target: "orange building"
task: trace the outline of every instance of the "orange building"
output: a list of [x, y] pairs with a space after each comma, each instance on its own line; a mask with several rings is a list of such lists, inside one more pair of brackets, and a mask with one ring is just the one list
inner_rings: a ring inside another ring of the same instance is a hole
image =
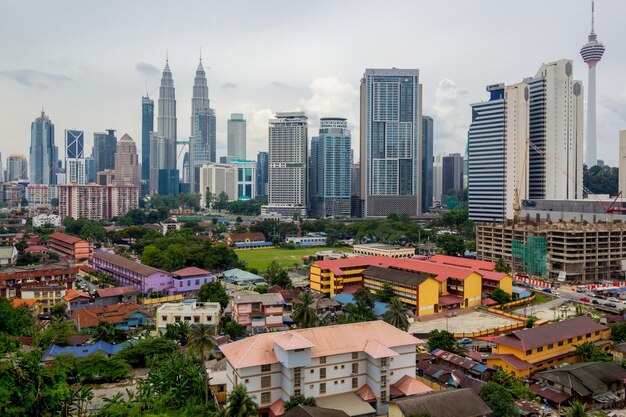
[[49, 249], [57, 253], [62, 258], [70, 259], [75, 261], [80, 260], [85, 260], [90, 258], [90, 243], [77, 237], [57, 232], [49, 235]]

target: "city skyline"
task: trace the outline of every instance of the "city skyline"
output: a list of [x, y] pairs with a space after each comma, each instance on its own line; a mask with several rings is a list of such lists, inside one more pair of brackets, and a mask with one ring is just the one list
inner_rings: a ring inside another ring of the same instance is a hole
[[[267, 148], [267, 123], [276, 111], [301, 109], [310, 117], [312, 130], [317, 128], [319, 117], [332, 116], [347, 117], [352, 131], [358, 131], [358, 84], [363, 70], [368, 67], [419, 68], [424, 88], [424, 113], [435, 117], [434, 152], [463, 152], [469, 123], [469, 103], [482, 99], [484, 86], [497, 80], [509, 84], [521, 81], [517, 74], [530, 74], [542, 63], [563, 58], [574, 60], [574, 78], [586, 81], [586, 66], [577, 52], [588, 35], [590, 1], [554, 2], [543, 6], [541, 16], [533, 12], [533, 1], [525, 5], [513, 22], [493, 0], [469, 4], [449, 1], [442, 5], [404, 3], [406, 14], [374, 13], [374, 4], [357, 7], [353, 1], [337, 5], [332, 16], [323, 15], [327, 29], [322, 35], [315, 25], [307, 25], [323, 13], [324, 8], [310, 5], [291, 5], [287, 7], [242, 7], [236, 20], [221, 22], [231, 8], [217, 4], [208, 24], [200, 25], [200, 18], [193, 17], [188, 29], [175, 36], [183, 21], [170, 6], [157, 7], [146, 21], [138, 22], [132, 33], [123, 23], [132, 13], [117, 14], [99, 5], [92, 13], [115, 14], [120, 33], [103, 41], [99, 33], [87, 27], [83, 38], [65, 42], [66, 33], [57, 25], [49, 35], [50, 47], [43, 48], [35, 41], [48, 27], [38, 16], [44, 16], [51, 21], [80, 17], [87, 10], [80, 7], [68, 14], [47, 7], [27, 20], [17, 18], [31, 9], [28, 5], [12, 5], [4, 15], [2, 31], [33, 34], [33, 39], [25, 37], [6, 47], [13, 59], [0, 67], [0, 87], [13, 99], [0, 101], [0, 111], [12, 115], [11, 122], [0, 125], [0, 131], [6, 139], [2, 150], [5, 154], [26, 152], [29, 125], [42, 105], [60, 130], [80, 125], [90, 140], [92, 133], [110, 126], [133, 137], [141, 137], [141, 110], [136, 102], [147, 91], [154, 100], [167, 49], [176, 81], [178, 102], [187, 103], [191, 99], [193, 77], [199, 54], [199, 38], [220, 39], [202, 52], [217, 118], [218, 155], [226, 155], [226, 126], [229, 113], [243, 113], [248, 123], [249, 153], [253, 155]], [[610, 53], [624, 48], [626, 43], [619, 33], [619, 2], [606, 0], [596, 4], [596, 27], [609, 51], [603, 59], [597, 86], [598, 158], [616, 166], [617, 133], [626, 123], [626, 83], [620, 73], [626, 59], [622, 54]], [[389, 25], [383, 33], [370, 33], [360, 29], [338, 29], [334, 23], [350, 18], [361, 19], [365, 22], [391, 17], [398, 19], [398, 24]], [[171, 25], [131, 48], [120, 47], [136, 31], [148, 33], [154, 19], [171, 18]], [[398, 35], [416, 40], [413, 53], [405, 54], [398, 48], [369, 48], [365, 56], [361, 53], [364, 43], [385, 44]], [[294, 50], [288, 63], [264, 58], [276, 43], [286, 46], [305, 43], [308, 47]], [[328, 57], [343, 63], [330, 69], [310, 57], [310, 50], [324, 49]], [[105, 42], [105, 53], [86, 54], [85, 41]], [[475, 24], [485, 10], [496, 15], [489, 27]], [[571, 23], [556, 33], [549, 28], [556, 17]], [[178, 139], [185, 140], [191, 134], [186, 122], [179, 126]], [[493, 50], [516, 52], [497, 62]], [[192, 117], [187, 106], [178, 106], [178, 118]], [[295, 38], [280, 36], [296, 27], [304, 27]], [[280, 23], [269, 29], [262, 23], [275, 16]], [[358, 155], [358, 135], [353, 135], [353, 147]], [[480, 39], [489, 39], [488, 48], [481, 48]], [[415, 16], [414, 24], [403, 24], [409, 16]], [[14, 29], [13, 21], [21, 21], [20, 30]], [[490, 36], [500, 30], [507, 36]], [[87, 97], [97, 100], [86, 106]], [[532, 16], [533, 31], [527, 31]], [[139, 2], [128, 9], [144, 6]], [[242, 59], [255, 65], [243, 65]], [[481, 61], [494, 63], [485, 67]]]

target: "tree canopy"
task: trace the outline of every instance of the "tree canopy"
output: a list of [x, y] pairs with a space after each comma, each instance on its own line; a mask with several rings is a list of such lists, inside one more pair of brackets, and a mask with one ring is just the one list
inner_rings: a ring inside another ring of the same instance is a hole
[[480, 390], [479, 395], [484, 402], [490, 407], [496, 417], [513, 417], [519, 415], [515, 409], [513, 397], [509, 391], [502, 385], [492, 382], [487, 382]]
[[431, 352], [436, 349], [441, 349], [449, 352], [456, 353], [460, 352], [460, 348], [453, 334], [445, 330], [436, 329], [431, 331], [428, 335], [428, 348]]

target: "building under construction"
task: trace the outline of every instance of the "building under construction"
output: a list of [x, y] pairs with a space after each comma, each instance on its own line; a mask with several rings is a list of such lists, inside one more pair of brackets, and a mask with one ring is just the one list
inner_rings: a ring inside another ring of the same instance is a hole
[[508, 221], [504, 224], [484, 223], [476, 225], [476, 236], [477, 256], [479, 260], [496, 261], [501, 258], [509, 265], [514, 273], [523, 273], [542, 276], [569, 282], [595, 282], [605, 280], [616, 280], [623, 277], [626, 257], [626, 224], [620, 221], [592, 223], [582, 222], [532, 222], [528, 221], [518, 222]]

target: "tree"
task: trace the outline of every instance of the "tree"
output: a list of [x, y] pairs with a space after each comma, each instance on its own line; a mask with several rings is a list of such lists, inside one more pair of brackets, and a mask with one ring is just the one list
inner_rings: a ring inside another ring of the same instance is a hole
[[225, 289], [221, 283], [217, 281], [213, 281], [202, 285], [198, 293], [198, 297], [199, 301], [219, 302], [222, 308], [224, 308], [229, 304], [230, 299]]
[[453, 334], [445, 330], [436, 329], [431, 331], [428, 335], [428, 348], [431, 352], [436, 349], [441, 349], [449, 352], [456, 353], [460, 352], [460, 348]]
[[616, 343], [621, 343], [625, 341], [626, 341], [626, 322], [621, 322], [623, 323], [618, 323], [611, 325], [611, 339]]
[[500, 305], [506, 304], [507, 303], [511, 301], [511, 295], [499, 288], [495, 288], [497, 289], [494, 289], [490, 297]]
[[157, 360], [171, 356], [174, 352], [178, 351], [179, 347], [174, 341], [161, 337], [150, 337], [148, 338], [139, 340], [139, 341], [126, 347], [115, 355], [123, 359], [133, 367], [136, 368], [145, 368], [150, 360], [155, 359]]
[[359, 288], [354, 295], [353, 302], [345, 304], [343, 308], [344, 314], [341, 319], [342, 323], [352, 323], [376, 320], [376, 317], [373, 311], [375, 305], [375, 301], [374, 297], [367, 288]]
[[518, 415], [515, 409], [513, 397], [509, 391], [503, 386], [493, 382], [487, 382], [480, 390], [479, 395], [484, 402], [489, 406], [493, 412], [495, 417], [512, 417]]
[[616, 195], [618, 191], [619, 173], [618, 167], [600, 166], [597, 165], [590, 167], [583, 165], [583, 184], [590, 191], [595, 194], [601, 194]]
[[289, 399], [284, 405], [285, 411], [287, 411], [299, 405], [311, 406], [315, 407], [317, 405], [316, 401], [314, 397], [305, 397], [301, 395], [295, 396], [297, 395], [292, 395]]
[[122, 330], [116, 328], [113, 324], [104, 321], [100, 321], [94, 331], [93, 336], [95, 341], [104, 341], [112, 344], [116, 344], [125, 341], [127, 337], [126, 333]]
[[239, 384], [234, 387], [227, 399], [227, 409], [229, 417], [249, 417], [256, 416], [257, 412], [257, 407], [255, 402], [248, 396], [245, 386]]
[[293, 307], [292, 318], [299, 327], [306, 328], [315, 327], [319, 323], [319, 319], [316, 314], [314, 309], [311, 306], [314, 300], [311, 293], [304, 291], [300, 293], [298, 301]]
[[215, 209], [216, 209], [221, 212], [223, 210], [227, 209], [228, 205], [229, 198], [227, 194], [223, 191], [217, 196], [216, 200], [213, 205]]
[[25, 307], [16, 308], [11, 305], [11, 301], [5, 298], [0, 298], [0, 317], [2, 318], [0, 321], [0, 333], [5, 333], [12, 336], [24, 336], [29, 334], [34, 324], [32, 313]]
[[575, 346], [575, 350], [576, 354], [580, 355], [583, 362], [584, 361], [603, 362], [607, 362], [611, 360], [611, 357], [604, 352], [601, 348], [597, 346], [592, 342], [585, 342]]
[[510, 271], [510, 266], [503, 261], [505, 260], [501, 257], [499, 257], [496, 263], [495, 270], [496, 272], [507, 273], [507, 275]]
[[182, 346], [184, 346], [188, 344], [189, 339], [192, 329], [188, 321], [181, 321], [174, 324], [168, 323], [166, 326], [166, 330], [164, 334], [165, 338], [176, 341]]
[[449, 233], [445, 233], [438, 236], [436, 244], [441, 250], [445, 255], [452, 256], [456, 256], [464, 254], [465, 246], [464, 241], [462, 237], [456, 234]]
[[53, 318], [61, 320], [61, 319], [65, 318], [66, 309], [64, 305], [62, 303], [58, 303], [56, 304], [50, 308], [50, 313]]
[[387, 282], [386, 281], [383, 285], [380, 290], [376, 291], [375, 295], [378, 300], [382, 302], [388, 302], [394, 298], [396, 297], [393, 288], [391, 284]]
[[570, 408], [569, 406], [566, 410], [566, 416], [569, 417], [586, 417], [590, 416], [589, 412], [588, 411], [587, 405], [576, 400], [570, 403]]
[[188, 345], [190, 350], [199, 354], [201, 360], [204, 378], [205, 402], [205, 406], [208, 406], [209, 402], [209, 374], [205, 364], [209, 352], [215, 348], [215, 343], [211, 337], [210, 328], [203, 326], [197, 326], [192, 329]]
[[389, 310], [383, 314], [382, 318], [386, 322], [397, 328], [402, 330], [407, 331], [409, 327], [409, 322], [403, 305], [399, 298], [395, 297], [390, 300], [389, 304]]
[[227, 335], [233, 340], [237, 338], [245, 336], [245, 327], [234, 321], [229, 321], [223, 326], [222, 332]]
[[268, 266], [265, 273], [265, 277], [268, 281], [270, 285], [278, 285], [282, 288], [287, 289], [292, 289], [292, 283], [287, 273], [280, 265], [276, 260], [272, 260]]

